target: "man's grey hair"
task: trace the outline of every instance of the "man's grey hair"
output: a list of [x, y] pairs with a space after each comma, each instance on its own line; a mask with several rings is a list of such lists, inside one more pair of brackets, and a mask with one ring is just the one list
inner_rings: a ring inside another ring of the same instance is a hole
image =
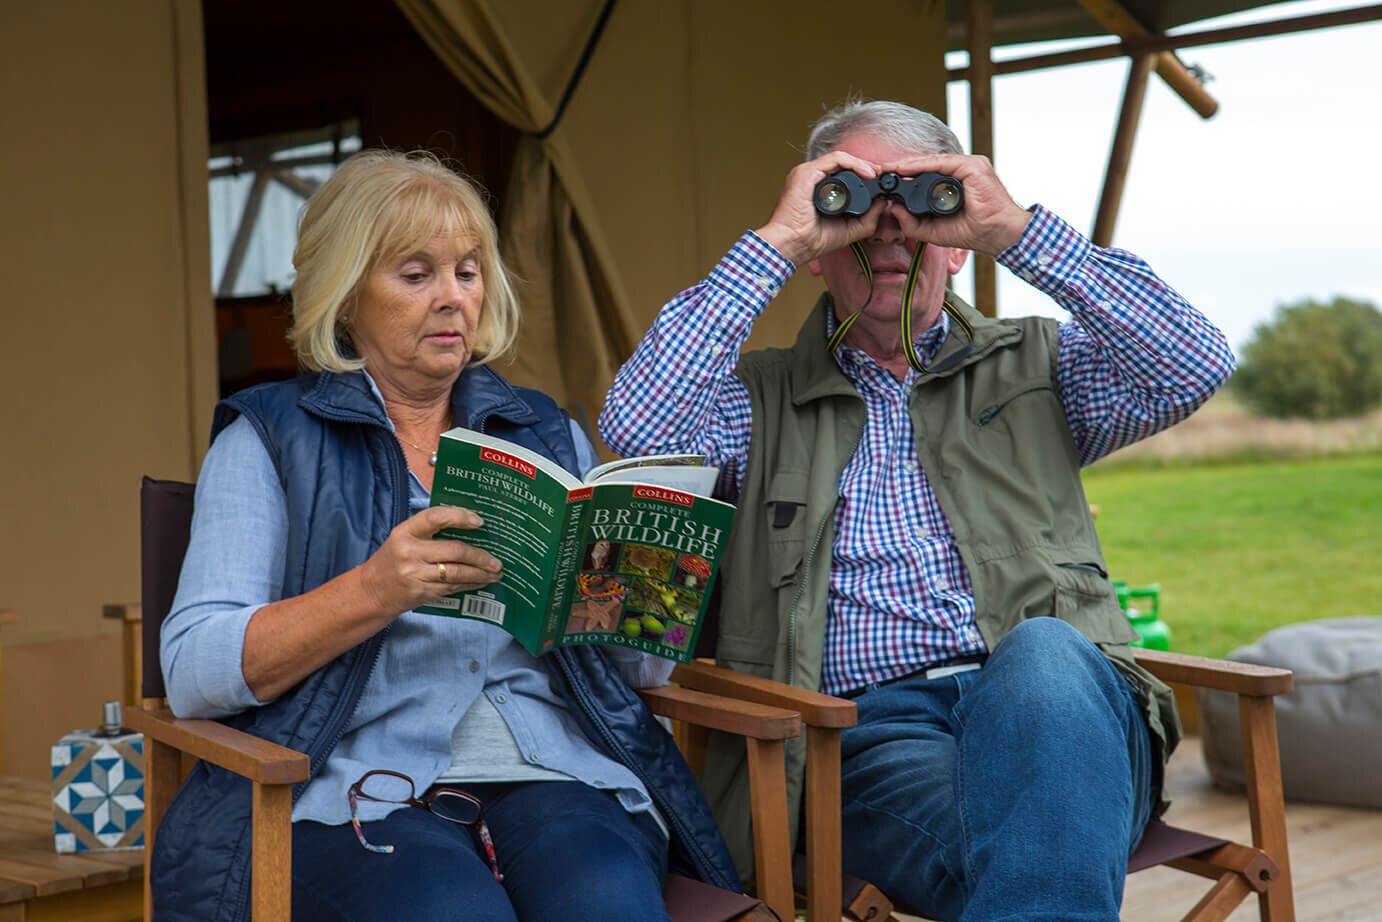
[[964, 152], [957, 137], [945, 123], [931, 114], [900, 102], [880, 100], [851, 99], [835, 107], [820, 118], [813, 127], [807, 141], [806, 160], [813, 160], [837, 148], [844, 139], [853, 133], [866, 132], [915, 154], [960, 154]]

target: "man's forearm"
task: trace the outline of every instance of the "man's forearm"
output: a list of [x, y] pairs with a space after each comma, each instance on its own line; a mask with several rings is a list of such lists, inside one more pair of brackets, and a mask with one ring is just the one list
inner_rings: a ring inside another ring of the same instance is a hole
[[758, 314], [791, 274], [791, 265], [750, 233], [720, 262], [704, 282], [681, 293], [664, 307], [632, 356], [619, 371], [600, 417], [600, 433], [612, 450], [627, 455], [666, 451], [697, 451], [709, 454], [714, 464], [738, 453], [739, 443], [746, 443], [751, 422], [746, 395], [732, 372], [739, 353]]
[[1048, 212], [1034, 219], [1030, 235], [1002, 256], [1004, 264], [1070, 312], [1075, 323], [1062, 325], [1059, 367], [1060, 391], [1070, 425], [1085, 464], [1186, 418], [1223, 385], [1236, 364], [1224, 334], [1157, 275], [1144, 261], [1127, 251], [1097, 248]]

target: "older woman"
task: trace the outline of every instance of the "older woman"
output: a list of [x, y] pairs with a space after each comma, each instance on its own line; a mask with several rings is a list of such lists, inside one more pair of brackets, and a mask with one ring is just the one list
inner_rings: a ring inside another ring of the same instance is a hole
[[[199, 479], [191, 541], [173, 609], [163, 628], [162, 659], [171, 706], [180, 716], [215, 717], [310, 755], [311, 779], [293, 792], [293, 906], [296, 919], [643, 920], [666, 918], [660, 894], [669, 859], [684, 870], [724, 887], [737, 884], [723, 844], [683, 763], [631, 689], [665, 682], [671, 664], [620, 649], [577, 648], [534, 659], [497, 626], [412, 612], [426, 599], [501, 579], [501, 562], [463, 541], [433, 538], [440, 529], [478, 527], [475, 512], [428, 505], [438, 436], [455, 424], [481, 430], [533, 448], [578, 474], [595, 462], [589, 442], [549, 398], [508, 384], [488, 363], [511, 349], [519, 315], [486, 206], [474, 185], [429, 156], [369, 150], [352, 158], [310, 198], [303, 214], [295, 260], [293, 341], [308, 375], [238, 393], [217, 407], [212, 444]], [[249, 791], [236, 777], [203, 764], [189, 777], [160, 828], [152, 861], [156, 914], [159, 919], [234, 920], [248, 918]]]

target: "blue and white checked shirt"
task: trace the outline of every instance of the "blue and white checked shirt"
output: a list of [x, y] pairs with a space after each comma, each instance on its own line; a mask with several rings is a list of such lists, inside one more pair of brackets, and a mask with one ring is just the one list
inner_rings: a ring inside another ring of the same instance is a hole
[[[861, 351], [844, 346], [836, 358], [866, 404], [867, 424], [858, 451], [842, 474], [837, 507], [821, 690], [836, 693], [909, 673], [927, 664], [987, 649], [976, 625], [972, 586], [949, 525], [915, 455], [907, 397], [919, 377], [914, 370], [900, 380]], [[1084, 465], [1184, 419], [1207, 400], [1229, 377], [1236, 362], [1223, 334], [1152, 272], [1145, 262], [1127, 251], [1098, 248], [1052, 213], [1038, 205], [1020, 241], [997, 256], [998, 262], [1057, 301], [1073, 318], [1060, 326], [1058, 372], [1060, 396]], [[752, 324], [796, 268], [756, 234], [746, 233], [703, 282], [669, 301], [616, 379], [600, 418], [601, 434], [612, 449], [625, 455], [678, 451], [705, 452], [713, 464], [735, 463], [743, 476], [752, 428], [749, 396], [732, 372]], [[917, 340], [917, 352], [928, 363], [945, 337], [949, 321], [945, 314]]]

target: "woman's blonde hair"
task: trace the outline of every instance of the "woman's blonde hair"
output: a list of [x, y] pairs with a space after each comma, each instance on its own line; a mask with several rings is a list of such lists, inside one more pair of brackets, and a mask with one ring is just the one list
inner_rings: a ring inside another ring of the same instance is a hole
[[371, 149], [352, 156], [309, 198], [301, 214], [293, 262], [297, 272], [293, 287], [293, 323], [288, 335], [301, 363], [309, 369], [345, 372], [363, 368], [364, 362], [353, 355], [346, 321], [353, 312], [367, 275], [377, 265], [419, 252], [438, 236], [475, 241], [485, 290], [471, 363], [480, 364], [505, 356], [513, 347], [517, 334], [519, 311], [512, 284], [499, 254], [496, 228], [479, 187], [429, 152]]

